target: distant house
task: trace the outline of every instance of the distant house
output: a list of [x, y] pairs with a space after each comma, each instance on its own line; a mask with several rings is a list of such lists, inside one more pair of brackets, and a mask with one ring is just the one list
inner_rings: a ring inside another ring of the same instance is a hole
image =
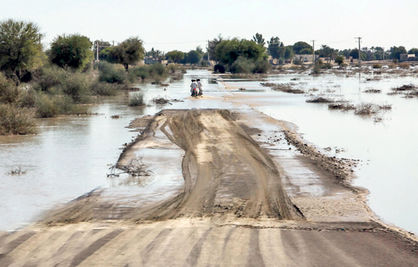
[[418, 58], [414, 55], [416, 54], [408, 54], [404, 53], [406, 54], [401, 54], [400, 57], [400, 61], [413, 61], [418, 60]]

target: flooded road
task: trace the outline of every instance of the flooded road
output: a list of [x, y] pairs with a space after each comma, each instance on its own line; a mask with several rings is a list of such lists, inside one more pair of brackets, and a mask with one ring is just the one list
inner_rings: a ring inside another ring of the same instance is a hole
[[[184, 80], [175, 82], [166, 87], [150, 85], [140, 85], [146, 101], [151, 105], [141, 109], [127, 106], [128, 101], [126, 97], [116, 100], [109, 100], [91, 109], [99, 115], [84, 117], [68, 117], [41, 121], [40, 132], [37, 136], [0, 137], [0, 178], [0, 213], [5, 214], [0, 223], [0, 230], [10, 230], [32, 221], [42, 212], [58, 204], [66, 202], [97, 188], [108, 188], [105, 195], [110, 199], [121, 196], [134, 197], [145, 200], [152, 196], [164, 198], [183, 183], [179, 167], [166, 168], [177, 173], [164, 172], [164, 168], [153, 169], [150, 177], [145, 180], [127, 180], [122, 176], [108, 179], [109, 168], [116, 163], [124, 143], [129, 143], [138, 133], [126, 128], [134, 118], [155, 113], [164, 108], [188, 109], [193, 108], [218, 108], [246, 110], [250, 107], [275, 118], [295, 123], [306, 140], [319, 148], [331, 148], [322, 152], [342, 157], [355, 158], [363, 161], [356, 170], [357, 179], [352, 182], [368, 189], [370, 206], [384, 221], [418, 233], [416, 205], [418, 201], [416, 190], [418, 185], [417, 148], [418, 126], [416, 119], [418, 108], [417, 99], [405, 99], [400, 96], [390, 96], [386, 94], [393, 87], [417, 82], [417, 78], [409, 76], [367, 81], [365, 77], [328, 74], [317, 77], [301, 74], [274, 75], [268, 78], [271, 83], [294, 83], [308, 92], [312, 88], [319, 89], [311, 93], [347, 99], [354, 103], [369, 102], [392, 105], [392, 110], [379, 115], [383, 121], [375, 123], [373, 119], [355, 116], [352, 112], [330, 111], [326, 104], [313, 104], [305, 102], [309, 94], [296, 95], [274, 91], [260, 85], [260, 81], [248, 81], [228, 80], [218, 84], [210, 82], [211, 75], [205, 71], [188, 71]], [[207, 98], [196, 100], [188, 96], [189, 80], [194, 77], [202, 78]], [[182, 100], [163, 106], [152, 104], [151, 100], [157, 97]], [[144, 150], [137, 156], [146, 160], [156, 159], [155, 150]], [[182, 154], [174, 149], [164, 154], [168, 159], [180, 158]], [[370, 87], [382, 90], [381, 94], [366, 94], [362, 92]], [[23, 175], [13, 176], [8, 173], [18, 167], [27, 172]], [[120, 119], [112, 119], [111, 115], [119, 115]]]
[[[274, 91], [266, 87], [261, 86], [259, 82], [239, 82], [225, 83], [233, 88], [249, 88], [252, 92], [233, 93], [231, 99], [235, 102], [245, 102], [255, 109], [277, 119], [291, 122], [295, 124], [305, 140], [313, 144], [326, 154], [343, 158], [361, 159], [361, 163], [355, 170], [356, 179], [352, 180], [355, 185], [363, 187], [370, 191], [368, 198], [370, 207], [384, 222], [396, 225], [413, 232], [418, 233], [418, 212], [416, 211], [418, 179], [418, 141], [418, 123], [417, 119], [418, 109], [418, 98], [407, 99], [397, 95], [387, 95], [393, 88], [408, 84], [417, 84], [418, 80], [415, 75], [403, 77], [393, 76], [380, 79], [376, 79], [371, 75], [358, 75], [350, 76], [329, 74], [316, 77], [297, 74], [294, 75], [281, 75], [269, 78], [268, 82], [285, 84], [294, 83], [296, 88], [304, 89], [307, 93], [298, 95]], [[344, 99], [354, 104], [365, 103], [372, 103], [380, 105], [392, 105], [392, 109], [375, 115], [381, 118], [381, 122], [375, 122], [373, 117], [364, 117], [355, 115], [353, 111], [336, 111], [328, 109], [328, 104], [314, 103], [306, 103], [305, 100], [312, 98], [311, 94], [336, 99]], [[368, 89], [378, 89], [383, 92], [377, 94], [364, 93]]]

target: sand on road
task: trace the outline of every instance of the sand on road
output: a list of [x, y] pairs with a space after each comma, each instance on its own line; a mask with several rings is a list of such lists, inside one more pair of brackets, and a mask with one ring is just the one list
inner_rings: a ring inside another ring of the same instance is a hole
[[[136, 151], [145, 147], [173, 145], [184, 151], [184, 156], [178, 160], [184, 180], [183, 187], [167, 199], [146, 205], [121, 209], [117, 202], [108, 203], [101, 196], [100, 191], [93, 192], [51, 212], [38, 224], [13, 233], [0, 234], [0, 266], [113, 266], [354, 266], [417, 266], [417, 241], [386, 227], [374, 219], [358, 196], [358, 192], [339, 177], [345, 172], [329, 172], [330, 166], [337, 166], [318, 156], [312, 151], [305, 151], [305, 155], [289, 156], [278, 148], [272, 152], [262, 139], [266, 132], [255, 128], [259, 122], [264, 123], [262, 116], [241, 116], [226, 110], [164, 110], [153, 116], [140, 119], [131, 124], [144, 127], [139, 137], [123, 151], [117, 165], [128, 172]], [[324, 188], [320, 194], [302, 190], [309, 187], [316, 183]], [[292, 173], [288, 170], [292, 164], [300, 164], [306, 172]], [[308, 175], [305, 170], [309, 170], [310, 184], [304, 185], [302, 181]]]

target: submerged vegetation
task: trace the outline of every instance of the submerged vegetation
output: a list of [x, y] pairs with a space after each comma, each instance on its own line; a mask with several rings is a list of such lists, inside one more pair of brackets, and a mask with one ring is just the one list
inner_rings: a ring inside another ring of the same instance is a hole
[[[77, 34], [59, 36], [53, 41], [49, 50], [44, 51], [41, 45], [42, 35], [39, 29], [35, 24], [11, 20], [0, 22], [0, 135], [19, 134], [30, 134], [36, 132], [35, 118], [48, 118], [60, 115], [81, 114], [88, 114], [89, 104], [94, 103], [99, 96], [113, 96], [118, 94], [121, 90], [128, 89], [131, 83], [145, 82], [162, 83], [171, 75], [178, 77], [182, 75], [182, 69], [172, 65], [166, 66], [159, 63], [141, 66], [136, 64], [144, 58], [145, 51], [142, 45], [142, 41], [134, 37], [127, 40], [116, 46], [109, 47], [100, 51], [103, 61], [99, 62], [93, 62], [92, 43], [88, 37]], [[143, 98], [138, 96], [130, 100], [130, 105], [143, 105]], [[134, 65], [131, 69], [128, 65]]]

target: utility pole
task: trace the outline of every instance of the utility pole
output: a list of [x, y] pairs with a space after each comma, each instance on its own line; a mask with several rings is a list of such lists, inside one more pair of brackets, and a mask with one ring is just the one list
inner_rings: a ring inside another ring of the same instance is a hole
[[362, 37], [355, 37], [355, 39], [358, 39], [358, 64], [360, 67], [361, 63], [360, 53], [361, 45], [361, 41]]
[[208, 51], [208, 62], [210, 66], [210, 42], [208, 39], [207, 53]]
[[316, 61], [315, 56], [315, 47], [314, 46], [315, 40], [311, 40], [312, 42], [312, 49], [313, 53], [312, 51], [313, 59], [312, 57], [313, 62], [313, 66], [314, 65]]
[[99, 61], [99, 41], [96, 41], [96, 61]]

